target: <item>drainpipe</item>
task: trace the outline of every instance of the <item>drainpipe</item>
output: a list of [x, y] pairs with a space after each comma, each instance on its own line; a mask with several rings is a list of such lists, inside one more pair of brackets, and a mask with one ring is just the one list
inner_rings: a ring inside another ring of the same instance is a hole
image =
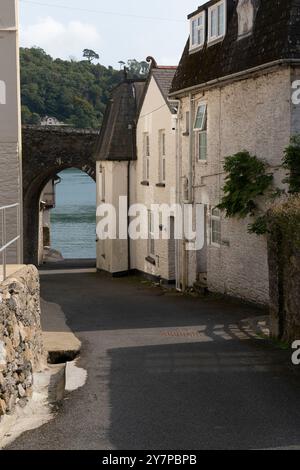
[[[128, 161], [127, 166], [127, 229], [128, 231], [130, 221], [129, 219], [130, 199], [130, 161]], [[131, 252], [130, 239], [128, 233], [127, 236], [127, 246], [128, 266], [128, 273], [130, 272], [131, 268]]]
[[[135, 150], [135, 144], [136, 146], [135, 137], [136, 134], [135, 129], [135, 125], [130, 123], [128, 127], [131, 131], [132, 151], [132, 156], [131, 160], [128, 160], [127, 167], [127, 232], [129, 229], [130, 221], [129, 212], [131, 203], [130, 192], [131, 188], [130, 187], [130, 182], [131, 182], [130, 178], [131, 162], [133, 161]], [[131, 242], [130, 237], [128, 232], [127, 235], [127, 245], [128, 267], [128, 273], [130, 273], [131, 269]]]
[[[188, 167], [188, 203], [193, 205], [193, 150], [194, 140], [193, 129], [194, 105], [194, 101], [191, 93], [189, 93], [189, 144]], [[189, 269], [189, 257], [186, 249], [186, 245], [187, 241], [184, 239], [182, 244], [183, 256], [183, 264], [182, 262], [183, 275], [182, 273], [183, 285], [182, 287], [184, 291], [188, 287]]]
[[191, 92], [189, 95], [189, 162], [188, 183], [188, 201], [191, 205], [193, 202], [193, 145], [194, 141], [193, 136], [193, 128], [194, 104]]
[[[181, 156], [180, 145], [180, 139], [181, 127], [180, 123], [181, 115], [181, 100], [175, 100], [178, 104], [178, 109], [176, 119], [176, 168], [176, 206], [181, 204], [180, 198], [181, 190], [181, 173], [180, 160]], [[175, 241], [175, 270], [176, 284], [176, 288], [179, 292], [181, 290], [180, 279], [180, 253], [181, 241], [177, 239]], [[178, 222], [175, 217], [175, 223], [179, 223]]]

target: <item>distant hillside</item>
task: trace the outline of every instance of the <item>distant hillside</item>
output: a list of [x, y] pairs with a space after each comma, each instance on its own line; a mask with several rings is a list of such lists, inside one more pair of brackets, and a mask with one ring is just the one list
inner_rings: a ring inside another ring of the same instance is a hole
[[[40, 48], [20, 49], [21, 74], [22, 122], [26, 124], [39, 124], [42, 118], [46, 116], [54, 117], [59, 121], [74, 127], [83, 128], [100, 128], [111, 89], [121, 81], [123, 76], [123, 71], [117, 71], [111, 67], [107, 68], [99, 64], [94, 64], [89, 60], [82, 61], [54, 59]], [[132, 59], [128, 64], [130, 76], [139, 77], [144, 76], [147, 71], [147, 64]]]

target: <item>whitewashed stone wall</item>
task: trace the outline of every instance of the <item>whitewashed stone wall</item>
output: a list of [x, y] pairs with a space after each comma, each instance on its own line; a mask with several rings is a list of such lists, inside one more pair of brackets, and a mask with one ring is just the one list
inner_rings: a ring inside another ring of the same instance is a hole
[[[274, 72], [236, 82], [219, 88], [215, 88], [195, 95], [195, 110], [199, 99], [206, 100], [208, 107], [208, 153], [207, 162], [200, 162], [193, 158], [193, 174], [194, 202], [207, 204], [209, 209], [215, 206], [221, 201], [224, 178], [223, 166], [225, 157], [241, 151], [246, 150], [267, 162], [275, 173], [275, 185], [280, 187], [285, 172], [277, 169], [282, 159], [284, 149], [289, 142], [291, 131], [291, 74], [289, 68], [283, 68]], [[207, 251], [208, 273], [208, 286], [210, 290], [227, 294], [263, 304], [268, 303], [269, 293], [266, 238], [248, 234], [247, 229], [250, 220], [222, 219], [222, 243], [220, 247], [212, 246], [209, 242]], [[181, 132], [182, 164], [182, 176], [188, 176], [188, 153], [189, 137], [184, 137]], [[189, 277], [188, 282], [191, 286], [197, 277], [196, 253], [189, 253]], [[182, 99], [182, 114], [181, 131], [185, 128], [184, 117], [189, 108], [189, 97]], [[210, 218], [208, 215], [207, 226], [208, 239], [210, 242]]]
[[[298, 134], [300, 134], [300, 104], [293, 103], [292, 106], [292, 123], [291, 125], [292, 129], [292, 133], [293, 135]], [[294, 85], [296, 81], [298, 85], [297, 88], [297, 98], [299, 99], [300, 95], [299, 88], [300, 88], [299, 83], [300, 85], [300, 68], [299, 66], [291, 69], [291, 80]]]

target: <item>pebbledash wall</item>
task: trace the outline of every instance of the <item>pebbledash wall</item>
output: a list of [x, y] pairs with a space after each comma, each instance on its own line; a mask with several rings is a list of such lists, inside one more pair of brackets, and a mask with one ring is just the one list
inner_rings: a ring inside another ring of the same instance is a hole
[[7, 413], [12, 413], [17, 405], [24, 407], [32, 394], [33, 386], [33, 374], [41, 369], [47, 363], [43, 351], [42, 334], [40, 320], [40, 297], [39, 278], [37, 270], [34, 266], [27, 266], [22, 268], [13, 275], [0, 284], [0, 426], [2, 416]]
[[[0, 206], [18, 203], [22, 204], [22, 190], [21, 141], [20, 98], [19, 67], [18, 28], [18, 9], [16, 0], [1, 0], [0, 15], [0, 128]], [[7, 238], [10, 239], [15, 237], [17, 233], [17, 214], [16, 209], [11, 209], [7, 211]], [[16, 262], [16, 249], [11, 249], [9, 261]], [[21, 226], [22, 215], [20, 210], [20, 224]]]
[[[194, 95], [194, 111], [200, 101], [206, 102], [208, 115], [207, 134], [208, 143], [207, 162], [198, 161], [193, 155], [193, 183], [194, 203], [205, 203], [208, 209], [206, 222], [207, 240], [206, 256], [207, 268], [207, 281], [209, 290], [231, 295], [262, 304], [269, 304], [269, 279], [266, 238], [248, 233], [248, 225], [252, 220], [226, 219], [223, 214], [221, 222], [221, 243], [219, 247], [210, 243], [211, 209], [220, 203], [225, 177], [223, 167], [225, 157], [246, 150], [264, 160], [268, 163], [275, 176], [275, 186], [280, 188], [285, 174], [280, 167], [285, 147], [289, 144], [290, 136], [298, 130], [299, 110], [291, 104], [292, 82], [295, 76], [295, 71], [288, 67], [281, 67], [275, 70], [220, 87], [213, 88]], [[182, 162], [182, 177], [188, 177], [188, 155], [189, 137], [182, 136], [185, 126], [184, 117], [190, 108], [189, 98], [182, 98], [181, 140]], [[189, 285], [193, 285], [201, 268], [196, 252], [189, 252], [188, 257]]]

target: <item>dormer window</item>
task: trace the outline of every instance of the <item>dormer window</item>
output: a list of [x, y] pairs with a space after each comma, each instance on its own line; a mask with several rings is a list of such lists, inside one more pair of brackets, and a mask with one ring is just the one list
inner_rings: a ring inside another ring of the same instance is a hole
[[226, 0], [222, 0], [214, 5], [208, 9], [208, 41], [209, 43], [217, 41], [223, 39], [226, 33]]
[[190, 51], [197, 49], [203, 46], [205, 41], [205, 11], [204, 11], [199, 14], [191, 19], [190, 22]]
[[253, 30], [255, 16], [256, 12], [254, 6], [254, 0], [239, 0], [237, 7], [238, 21], [238, 37], [239, 39], [251, 34]]

